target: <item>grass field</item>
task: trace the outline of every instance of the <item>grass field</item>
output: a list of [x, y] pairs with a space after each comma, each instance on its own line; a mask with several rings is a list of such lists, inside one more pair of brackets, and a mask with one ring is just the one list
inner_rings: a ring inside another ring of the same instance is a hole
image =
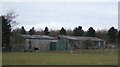
[[88, 51], [72, 52], [74, 53], [66, 52], [3, 52], [3, 60], [2, 58], [3, 65], [117, 65], [118, 63], [118, 55], [116, 51], [114, 51], [111, 55], [111, 51], [110, 53], [109, 51], [105, 53], [106, 52], [96, 51], [88, 50]]

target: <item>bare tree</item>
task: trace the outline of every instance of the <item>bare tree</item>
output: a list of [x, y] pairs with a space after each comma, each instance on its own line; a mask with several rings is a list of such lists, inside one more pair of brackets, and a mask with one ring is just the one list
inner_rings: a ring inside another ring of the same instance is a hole
[[7, 12], [4, 16], [6, 20], [7, 18], [7, 22], [9, 22], [12, 28], [17, 25], [20, 24], [14, 20], [15, 18], [19, 16], [20, 15], [15, 14], [16, 12], [12, 10], [11, 11], [7, 11]]

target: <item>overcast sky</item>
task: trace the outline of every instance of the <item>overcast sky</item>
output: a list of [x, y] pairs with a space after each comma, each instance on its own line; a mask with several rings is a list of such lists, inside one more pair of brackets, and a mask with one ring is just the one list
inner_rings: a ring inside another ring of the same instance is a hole
[[92, 27], [97, 30], [98, 29], [107, 29], [113, 26], [116, 28], [118, 28], [118, 3], [116, 2], [3, 2], [2, 5], [2, 14], [4, 14], [8, 11], [6, 10], [14, 10], [19, 16], [15, 19], [19, 24], [19, 25], [15, 27], [19, 27], [23, 26], [28, 30], [33, 27], [38, 30], [41, 29], [45, 29], [43, 28], [47, 26], [51, 29], [61, 29], [61, 27], [65, 27], [67, 29], [72, 29], [77, 26], [82, 26], [84, 30], [86, 30], [90, 27]]

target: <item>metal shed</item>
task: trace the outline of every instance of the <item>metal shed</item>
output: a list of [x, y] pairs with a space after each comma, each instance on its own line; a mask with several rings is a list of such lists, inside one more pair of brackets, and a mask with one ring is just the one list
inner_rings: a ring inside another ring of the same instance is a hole
[[43, 35], [22, 35], [22, 36], [25, 40], [25, 47], [24, 48], [27, 52], [29, 50], [34, 51], [36, 47], [38, 50], [39, 51], [49, 51], [50, 50], [49, 46], [50, 48], [50, 43], [53, 42], [57, 42], [59, 41], [55, 38], [49, 36]]
[[43, 51], [64, 51], [78, 49], [91, 49], [104, 48], [105, 44], [105, 41], [99, 38], [95, 37], [78, 36], [73, 36], [59, 35], [59, 36], [55, 38], [50, 36], [44, 35], [19, 35], [20, 37], [18, 38], [22, 38], [21, 41], [22, 39], [24, 43], [16, 45], [17, 44], [13, 45], [12, 45], [15, 50], [19, 50], [17, 49], [24, 51], [22, 50], [27, 51], [36, 51], [34, 50]]
[[59, 35], [59, 40], [57, 41], [61, 42], [65, 42], [71, 46], [68, 48], [73, 49], [86, 49], [93, 48], [91, 49], [103, 48], [105, 44], [105, 41], [101, 39], [96, 37], [92, 37], [80, 36], [69, 36], [63, 35]]

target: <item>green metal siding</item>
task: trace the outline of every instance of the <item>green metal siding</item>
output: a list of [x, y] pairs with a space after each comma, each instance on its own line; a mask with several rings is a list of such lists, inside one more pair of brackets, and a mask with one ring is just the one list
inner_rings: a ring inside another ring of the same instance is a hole
[[50, 45], [50, 50], [56, 50], [56, 42], [51, 42]]
[[69, 49], [69, 44], [68, 44], [64, 42], [51, 42], [50, 45], [50, 50], [54, 50], [58, 51], [61, 50], [59, 51], [64, 51]]
[[67, 46], [66, 47], [66, 43], [58, 42], [56, 48], [56, 50], [66, 50]]

